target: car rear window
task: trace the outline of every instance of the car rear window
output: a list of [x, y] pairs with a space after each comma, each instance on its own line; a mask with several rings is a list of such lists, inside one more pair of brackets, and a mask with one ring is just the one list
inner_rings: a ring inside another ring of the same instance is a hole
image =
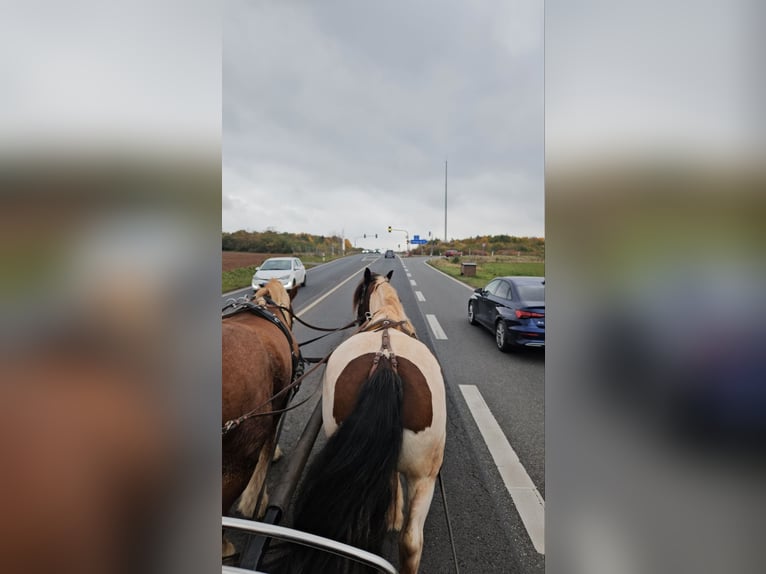
[[522, 300], [531, 301], [545, 301], [544, 285], [527, 284], [529, 285], [517, 285], [517, 289]]
[[291, 262], [288, 260], [274, 260], [272, 261], [266, 261], [261, 268], [263, 270], [291, 270]]

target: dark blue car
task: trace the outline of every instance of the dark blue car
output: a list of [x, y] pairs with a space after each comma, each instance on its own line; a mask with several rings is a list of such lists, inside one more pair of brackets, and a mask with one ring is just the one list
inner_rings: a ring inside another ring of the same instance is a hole
[[493, 331], [498, 349], [506, 353], [514, 347], [534, 347], [545, 348], [545, 314], [544, 277], [498, 277], [489, 282], [484, 288], [477, 288], [468, 303], [468, 317], [471, 324], [475, 325], [479, 324]]

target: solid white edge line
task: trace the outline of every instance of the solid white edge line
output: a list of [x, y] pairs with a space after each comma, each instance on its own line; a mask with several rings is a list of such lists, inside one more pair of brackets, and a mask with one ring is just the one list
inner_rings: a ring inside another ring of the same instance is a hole
[[499, 471], [505, 485], [510, 494], [535, 549], [541, 554], [545, 554], [544, 525], [544, 501], [519, 459], [482, 396], [476, 385], [459, 385], [460, 390]]
[[474, 291], [474, 288], [464, 283], [444, 272], [435, 267], [428, 264], [427, 260], [423, 262], [423, 265], [432, 270], [439, 273], [453, 281], [458, 284], [466, 288], [471, 291]]
[[249, 286], [225, 293], [222, 294], [222, 298], [225, 297], [230, 297], [228, 298], [234, 297], [235, 294], [246, 291], [252, 288], [253, 287]]
[[439, 323], [435, 315], [431, 314], [426, 314], [425, 316], [428, 323], [436, 339], [447, 340], [448, 338], [446, 334]]

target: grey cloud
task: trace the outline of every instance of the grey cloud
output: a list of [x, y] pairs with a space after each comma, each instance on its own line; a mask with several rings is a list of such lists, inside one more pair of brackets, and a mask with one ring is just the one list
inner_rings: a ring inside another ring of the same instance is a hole
[[[262, 208], [278, 230], [328, 233], [331, 228], [368, 232], [371, 218], [380, 228], [400, 221], [415, 227], [443, 228], [444, 160], [450, 159], [450, 196], [464, 211], [448, 214], [456, 236], [496, 233], [543, 235], [543, 107], [542, 6], [532, 1], [476, 5], [384, 3], [364, 7], [330, 2], [317, 5], [226, 3], [224, 23], [224, 193], [235, 193], [256, 205], [276, 196], [294, 207], [291, 219]], [[225, 231], [242, 225], [242, 213], [224, 213]], [[480, 200], [496, 207], [479, 209], [471, 205]]]

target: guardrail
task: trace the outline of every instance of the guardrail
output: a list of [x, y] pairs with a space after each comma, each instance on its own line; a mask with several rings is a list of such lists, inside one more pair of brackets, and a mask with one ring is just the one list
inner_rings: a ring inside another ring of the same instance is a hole
[[[293, 529], [281, 526], [259, 522], [228, 517], [222, 517], [222, 527], [242, 530], [261, 535], [306, 545], [317, 549], [334, 553], [388, 574], [398, 574], [394, 566], [380, 556], [334, 540]], [[266, 574], [254, 571], [228, 566], [222, 566], [222, 574]]]

